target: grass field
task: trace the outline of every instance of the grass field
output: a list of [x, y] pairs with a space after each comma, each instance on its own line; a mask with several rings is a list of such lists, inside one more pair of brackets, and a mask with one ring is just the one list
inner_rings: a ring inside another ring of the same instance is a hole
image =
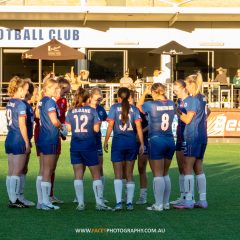
[[[168, 211], [160, 212], [150, 212], [145, 210], [145, 206], [136, 206], [133, 212], [121, 211], [123, 212], [98, 212], [94, 210], [95, 204], [89, 172], [87, 171], [85, 178], [85, 197], [86, 209], [83, 213], [75, 210], [75, 204], [71, 203], [74, 197], [73, 178], [73, 174], [69, 158], [69, 143], [63, 143], [63, 152], [60, 158], [56, 174], [56, 183], [55, 192], [57, 196], [65, 201], [60, 210], [48, 212], [34, 209], [7, 209], [7, 197], [5, 185], [5, 178], [7, 171], [7, 163], [6, 156], [4, 152], [4, 143], [0, 141], [0, 216], [1, 220], [0, 229], [0, 238], [5, 240], [10, 239], [49, 239], [53, 240], [72, 239], [86, 240], [91, 239], [174, 239], [232, 239], [230, 240], [240, 239], [240, 206], [239, 202], [240, 192], [240, 149], [239, 151], [240, 144], [209, 144], [205, 158], [205, 171], [207, 178], [207, 184], [209, 209], [178, 210], [172, 209]], [[164, 229], [164, 233], [76, 233], [76, 228], [151, 228]], [[28, 199], [36, 201], [35, 179], [37, 175], [38, 167], [38, 161], [35, 154], [34, 148], [33, 150], [29, 166], [29, 173], [27, 179], [25, 194]], [[110, 201], [109, 205], [114, 206], [115, 202], [115, 198], [113, 184], [113, 173], [109, 153], [105, 157], [104, 165], [106, 178], [105, 197]], [[178, 175], [176, 165], [176, 160], [174, 159], [170, 170], [170, 174], [172, 182], [172, 190], [171, 199], [175, 199], [178, 195]], [[148, 202], [153, 203], [152, 184], [152, 177], [148, 166], [149, 186], [149, 195]], [[135, 166], [135, 180], [136, 184], [135, 199], [137, 198], [139, 186], [138, 181], [137, 169]]]

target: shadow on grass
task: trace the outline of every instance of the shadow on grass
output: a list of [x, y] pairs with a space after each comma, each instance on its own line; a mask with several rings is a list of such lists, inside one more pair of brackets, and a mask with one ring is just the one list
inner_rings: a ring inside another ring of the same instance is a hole
[[[5, 178], [7, 171], [7, 165], [6, 156], [0, 148], [0, 212], [1, 218], [0, 235], [0, 239], [45, 239], [47, 234], [49, 239], [128, 239], [205, 239], [240, 239], [239, 230], [239, 212], [240, 208], [239, 201], [239, 190], [240, 170], [239, 155], [235, 154], [238, 145], [227, 146], [223, 145], [210, 146], [206, 156], [205, 172], [207, 177], [207, 196], [209, 204], [209, 209], [178, 210], [172, 209], [168, 211], [160, 212], [150, 212], [145, 210], [146, 206], [136, 206], [133, 212], [121, 211], [123, 212], [97, 212], [95, 209], [95, 201], [92, 188], [92, 182], [88, 170], [84, 181], [86, 210], [82, 212], [75, 211], [76, 205], [71, 201], [74, 199], [73, 176], [72, 168], [69, 162], [69, 154], [67, 149], [65, 148], [58, 165], [56, 176], [56, 185], [55, 190], [56, 196], [64, 200], [65, 202], [59, 211], [49, 212], [39, 211], [34, 208], [28, 209], [9, 209], [6, 207], [7, 203], [7, 197], [5, 185]], [[105, 230], [108, 228], [132, 229], [137, 228], [164, 229], [164, 233], [76, 233], [75, 228], [101, 228]], [[36, 201], [35, 179], [37, 175], [38, 167], [38, 162], [33, 151], [30, 162], [25, 194], [28, 199]], [[109, 200], [109, 205], [114, 207], [115, 201], [113, 182], [113, 172], [108, 153], [105, 157], [104, 167], [106, 177], [105, 194], [105, 198]], [[179, 194], [178, 179], [178, 170], [174, 159], [170, 171], [170, 175], [172, 182], [172, 187], [171, 200], [177, 198]], [[153, 203], [152, 182], [152, 175], [148, 166], [147, 172], [148, 178], [148, 200], [149, 204]], [[139, 179], [137, 175], [137, 170], [135, 165], [135, 181], [136, 185], [134, 201], [136, 201], [139, 193]], [[196, 192], [196, 200], [199, 196]], [[228, 153], [229, 148], [232, 152]]]

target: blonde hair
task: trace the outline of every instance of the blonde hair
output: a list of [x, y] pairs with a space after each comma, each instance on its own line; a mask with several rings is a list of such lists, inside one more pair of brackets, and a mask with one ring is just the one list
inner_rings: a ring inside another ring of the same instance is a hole
[[190, 93], [191, 94], [194, 96], [198, 94], [201, 94], [202, 90], [202, 86], [203, 82], [202, 75], [199, 71], [197, 74], [193, 75], [189, 75], [185, 80], [187, 84], [187, 89]]
[[10, 81], [8, 87], [8, 95], [11, 97], [13, 97], [20, 87], [22, 87], [26, 84], [28, 83], [26, 82], [22, 79], [17, 76], [14, 76]]
[[42, 91], [45, 92], [46, 92], [47, 87], [48, 88], [50, 88], [54, 85], [59, 83], [54, 79], [52, 78], [49, 78], [45, 80], [42, 86]]
[[102, 92], [100, 88], [95, 87], [91, 89], [91, 97], [96, 94], [102, 95]]
[[154, 92], [155, 94], [165, 96], [166, 88], [163, 84], [159, 83], [154, 83], [151, 88], [151, 92]]

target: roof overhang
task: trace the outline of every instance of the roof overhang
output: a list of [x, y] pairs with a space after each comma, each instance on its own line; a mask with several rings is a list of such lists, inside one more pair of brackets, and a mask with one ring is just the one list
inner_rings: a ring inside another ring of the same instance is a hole
[[0, 21], [17, 21], [21, 20], [28, 21], [79, 21], [147, 21], [165, 21], [173, 24], [176, 21], [183, 21], [187, 22], [202, 21], [240, 21], [240, 8], [202, 8], [180, 7], [92, 7], [70, 6], [1, 6], [0, 11]]

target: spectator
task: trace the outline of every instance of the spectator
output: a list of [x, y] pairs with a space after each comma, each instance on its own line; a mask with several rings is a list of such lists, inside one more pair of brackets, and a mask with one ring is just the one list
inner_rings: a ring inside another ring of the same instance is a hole
[[221, 67], [220, 67], [217, 69], [216, 70], [218, 73], [215, 79], [214, 78], [214, 82], [219, 82], [221, 86], [222, 85], [228, 85], [227, 76], [227, 69], [225, 69]]
[[238, 70], [237, 68], [236, 74], [233, 79], [234, 89], [234, 95], [235, 101], [233, 102], [236, 102], [236, 107], [240, 108], [240, 67]]
[[129, 77], [129, 72], [127, 71], [125, 71], [124, 75], [120, 80], [120, 87], [124, 87], [128, 88], [133, 89], [134, 87], [133, 81], [131, 77]]
[[240, 88], [240, 67], [238, 70], [237, 68], [236, 74], [233, 79], [234, 88], [235, 87]]
[[163, 77], [162, 70], [156, 69], [155, 71], [154, 69], [153, 76], [153, 83], [160, 83], [165, 84], [166, 82], [166, 81]]

